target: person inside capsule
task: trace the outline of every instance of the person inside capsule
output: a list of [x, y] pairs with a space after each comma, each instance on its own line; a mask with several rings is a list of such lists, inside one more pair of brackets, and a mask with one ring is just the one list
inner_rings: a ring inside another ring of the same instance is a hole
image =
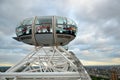
[[[57, 26], [55, 26], [56, 34], [68, 34], [69, 35], [76, 36], [77, 27], [75, 22], [70, 19], [63, 17], [56, 17], [55, 23], [56, 21], [55, 25]], [[51, 17], [37, 17], [34, 24], [36, 25], [34, 25], [35, 29], [35, 33], [38, 34], [52, 34], [53, 32], [52, 24], [53, 26], [52, 21], [53, 18]], [[16, 29], [16, 33], [18, 37], [27, 35], [31, 35], [32, 33], [32, 25], [33, 27], [34, 18], [30, 18], [23, 20], [23, 21]]]

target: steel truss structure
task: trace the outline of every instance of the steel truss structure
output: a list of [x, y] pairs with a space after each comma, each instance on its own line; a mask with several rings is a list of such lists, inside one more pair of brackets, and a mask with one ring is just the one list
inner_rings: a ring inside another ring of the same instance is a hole
[[4, 73], [0, 73], [0, 80], [91, 80], [91, 79], [86, 71], [83, 66], [79, 59], [76, 57], [74, 53], [66, 50], [62, 47], [58, 46], [59, 47], [53, 46], [49, 46], [51, 47], [36, 47], [34, 51], [27, 55], [24, 59], [14, 66], [9, 69]]

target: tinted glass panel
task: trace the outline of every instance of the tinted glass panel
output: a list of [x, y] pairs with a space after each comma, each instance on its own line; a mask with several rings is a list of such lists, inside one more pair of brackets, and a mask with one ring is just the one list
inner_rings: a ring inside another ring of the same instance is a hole
[[29, 26], [27, 25], [28, 26], [23, 25], [19, 26], [17, 29], [16, 27], [16, 32], [17, 36], [25, 35], [32, 34], [32, 28], [30, 24]]
[[75, 36], [76, 34], [77, 26], [76, 28], [76, 23], [70, 19], [69, 19], [62, 17], [57, 17], [56, 21], [57, 19], [57, 22], [56, 33], [65, 34], [69, 34]]
[[66, 24], [66, 19], [62, 17], [58, 17], [57, 20], [57, 24]]
[[29, 19], [25, 19], [22, 23], [22, 25], [31, 25], [34, 19], [35, 18], [27, 18]]
[[40, 17], [38, 18], [37, 19], [36, 24], [35, 28], [36, 26], [36, 33], [48, 33], [52, 32], [52, 17]]

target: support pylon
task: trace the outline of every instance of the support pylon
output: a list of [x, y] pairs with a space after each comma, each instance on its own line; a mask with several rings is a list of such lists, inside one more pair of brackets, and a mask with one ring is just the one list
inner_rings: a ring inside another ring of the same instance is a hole
[[33, 52], [29, 54], [21, 61], [17, 64], [6, 71], [6, 73], [0, 73], [0, 77], [1, 75], [3, 80], [6, 79], [6, 80], [10, 78], [10, 80], [28, 80], [26, 79], [33, 80], [38, 80], [42, 79], [49, 80], [80, 80], [91, 80], [91, 79], [86, 71], [83, 66], [79, 59], [77, 58], [73, 52], [66, 51], [63, 47], [60, 47], [53, 46], [49, 47], [37, 47]]

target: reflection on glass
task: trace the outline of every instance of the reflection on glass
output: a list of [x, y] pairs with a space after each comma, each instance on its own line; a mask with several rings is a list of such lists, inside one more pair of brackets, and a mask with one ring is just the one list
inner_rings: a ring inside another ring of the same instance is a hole
[[52, 29], [51, 24], [42, 24], [40, 25], [36, 25], [36, 32], [39, 33], [47, 33], [52, 32]]
[[33, 33], [32, 32], [32, 27], [30, 26], [26, 26], [23, 25], [19, 26], [17, 29], [16, 27], [16, 32], [17, 36], [26, 35]]
[[32, 25], [32, 23], [34, 19], [35, 18], [29, 18], [25, 19], [22, 23], [22, 25]]
[[[56, 15], [56, 24], [55, 28], [56, 26], [55, 30], [56, 28], [56, 33], [59, 34], [67, 34], [71, 35], [76, 36], [76, 32], [77, 28], [75, 22], [70, 19], [63, 17], [57, 17]], [[52, 20], [53, 18], [49, 16], [50, 17], [37, 17], [35, 23], [35, 33], [37, 34], [50, 33], [54, 32], [52, 30]], [[32, 34], [32, 24], [34, 20], [34, 18], [30, 18], [26, 19], [21, 23], [19, 27], [16, 28], [16, 32], [17, 36], [28, 35]]]
[[36, 32], [39, 33], [48, 33], [52, 32], [52, 17], [38, 17], [37, 20], [38, 23], [36, 25]]
[[76, 34], [77, 27], [76, 26], [75, 22], [69, 19], [62, 17], [57, 17], [56, 21], [57, 19], [57, 22], [56, 33], [65, 34], [69, 34], [75, 36]]

